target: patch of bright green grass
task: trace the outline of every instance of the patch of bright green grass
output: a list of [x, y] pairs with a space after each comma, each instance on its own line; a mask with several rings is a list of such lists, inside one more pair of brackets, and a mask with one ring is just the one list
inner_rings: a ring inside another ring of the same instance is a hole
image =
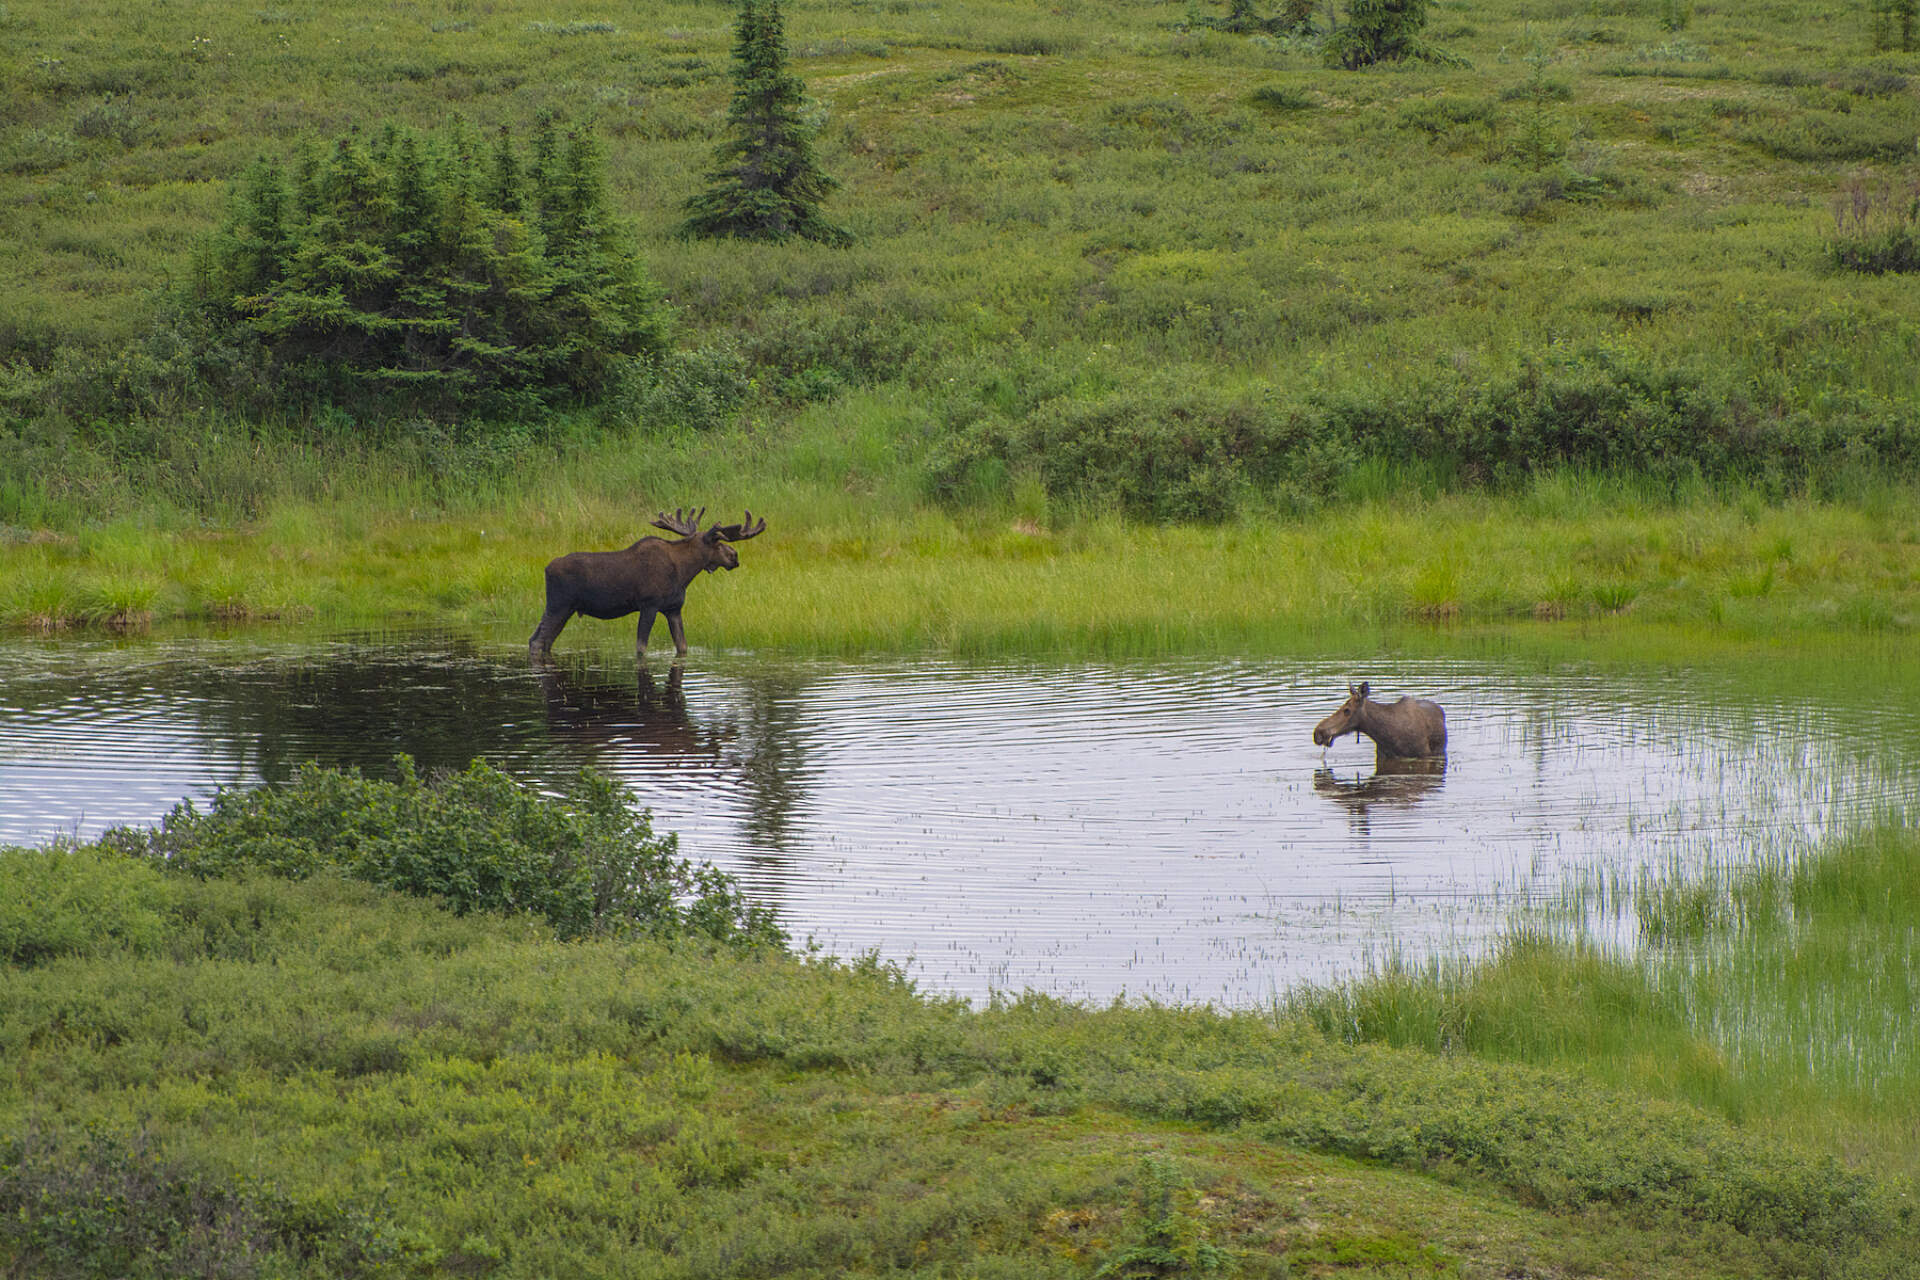
[[[1686, 1099], [1789, 1141], [1819, 1140], [1851, 1158], [1869, 1158], [1910, 1178], [1920, 1174], [1920, 1147], [1904, 1103], [1920, 1089], [1920, 1051], [1906, 1028], [1920, 978], [1911, 937], [1920, 841], [1909, 827], [1890, 826], [1739, 868], [1649, 876], [1634, 886], [1591, 886], [1575, 891], [1570, 925], [1514, 936], [1486, 960], [1458, 964], [1392, 965], [1366, 979], [1328, 990], [1298, 993], [1290, 1005], [1335, 1035], [1444, 1053], [1563, 1066], [1636, 1092]], [[1615, 955], [1582, 938], [1582, 925], [1596, 909], [1605, 914], [1632, 902], [1638, 942], [1632, 956]]]

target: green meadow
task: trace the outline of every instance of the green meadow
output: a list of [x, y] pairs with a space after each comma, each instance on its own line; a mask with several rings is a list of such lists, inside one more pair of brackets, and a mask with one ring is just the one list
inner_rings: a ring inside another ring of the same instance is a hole
[[[792, 64], [807, 80], [849, 248], [681, 240], [679, 204], [699, 188], [728, 98], [729, 8], [663, 5], [603, 13], [527, 4], [297, 7], [10, 4], [0, 19], [13, 59], [0, 173], [0, 219], [14, 251], [0, 270], [0, 620], [30, 626], [241, 616], [528, 618], [537, 613], [538, 566], [560, 550], [625, 545], [660, 507], [754, 508], [772, 529], [731, 591], [753, 620], [724, 619], [737, 643], [835, 647], [1052, 642], [1119, 625], [1171, 646], [1247, 634], [1241, 617], [1209, 618], [1223, 598], [1262, 617], [1557, 619], [1632, 611], [1709, 625], [1900, 630], [1912, 626], [1916, 302], [1907, 277], [1841, 269], [1835, 249], [1903, 219], [1920, 126], [1915, 55], [1877, 48], [1869, 6], [1462, 2], [1435, 7], [1426, 34], [1451, 60], [1328, 71], [1314, 36], [1230, 36], [1171, 4], [936, 6], [904, 2], [788, 9]], [[594, 123], [615, 204], [673, 313], [674, 351], [659, 368], [599, 402], [507, 421], [445, 420], [260, 403], [217, 373], [173, 305], [244, 166], [358, 125], [530, 127], [544, 110]], [[1169, 618], [1112, 618], [1166, 564], [1179, 564]], [[864, 615], [821, 617], [808, 604], [852, 579]]]
[[[1424, 34], [1445, 59], [1332, 71], [1316, 31], [1238, 36], [1209, 26], [1225, 5], [798, 0], [784, 9], [848, 247], [682, 240], [673, 230], [722, 133], [733, 9], [724, 3], [277, 3], [4, 0], [0, 42], [0, 626], [20, 633], [217, 623], [452, 624], [518, 640], [540, 615], [540, 565], [564, 550], [625, 546], [664, 508], [768, 518], [735, 571], [694, 586], [686, 620], [693, 648], [1047, 655], [1283, 652], [1304, 634], [1768, 672], [1786, 648], [1843, 682], [1858, 656], [1904, 664], [1920, 608], [1920, 292], [1887, 253], [1920, 225], [1920, 55], [1892, 48], [1869, 0], [1444, 0]], [[1706, 872], [1586, 886], [1470, 966], [1405, 959], [1259, 1013], [936, 999], [882, 964], [639, 936], [558, 937], [542, 918], [419, 900], [324, 869], [189, 876], [111, 843], [0, 853], [0, 1271], [9, 1276], [1916, 1276], [1920, 1245], [1912, 825], [1897, 812], [1884, 827]], [[182, 310], [237, 179], [255, 159], [387, 124], [531, 132], [544, 111], [593, 124], [616, 208], [671, 313], [671, 351], [586, 402], [483, 417], [275, 401]], [[626, 625], [575, 621], [560, 645], [627, 645]], [[1621, 954], [1579, 925], [1613, 911], [1633, 946]]]

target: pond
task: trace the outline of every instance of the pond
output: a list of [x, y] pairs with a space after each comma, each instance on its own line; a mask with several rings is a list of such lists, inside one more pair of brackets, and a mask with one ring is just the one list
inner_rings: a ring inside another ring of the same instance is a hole
[[[803, 659], [747, 653], [697, 653], [683, 668], [587, 649], [536, 670], [515, 642], [436, 633], [288, 638], [246, 633], [118, 640], [64, 638], [0, 641], [0, 843], [27, 844], [158, 819], [179, 799], [286, 777], [307, 758], [390, 776], [393, 753], [456, 769], [476, 757], [540, 784], [589, 764], [618, 778], [691, 855], [736, 874], [794, 935], [834, 954], [905, 960], [924, 989], [979, 999], [996, 990], [1258, 1006], [1295, 983], [1348, 977], [1392, 951], [1417, 957], [1470, 952], [1571, 885], [1749, 856], [1905, 807], [1915, 798], [1920, 702], [1849, 678], [1824, 696], [1782, 696], [1748, 668], [1695, 670], [1655, 663], [1613, 667], [1482, 651], [1357, 659], [1349, 652], [1241, 660], [1094, 662]], [[1350, 679], [1369, 678], [1378, 698], [1414, 691], [1446, 706], [1451, 748], [1442, 772], [1377, 773], [1370, 745], [1351, 737], [1322, 752], [1310, 728], [1338, 704]]]

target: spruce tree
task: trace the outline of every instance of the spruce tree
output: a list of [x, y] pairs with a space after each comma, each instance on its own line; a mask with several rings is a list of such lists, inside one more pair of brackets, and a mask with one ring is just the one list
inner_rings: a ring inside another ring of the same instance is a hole
[[1331, 66], [1352, 70], [1382, 62], [1412, 60], [1458, 63], [1426, 42], [1422, 36], [1433, 0], [1348, 0], [1346, 23], [1332, 33], [1325, 44], [1325, 55]]
[[734, 94], [729, 108], [727, 137], [716, 150], [709, 189], [687, 201], [684, 233], [702, 236], [726, 236], [777, 241], [798, 237], [830, 244], [847, 243], [851, 234], [823, 218], [819, 206], [838, 183], [822, 169], [813, 151], [813, 131], [803, 115], [805, 85], [788, 67], [783, 20], [777, 0], [741, 0], [733, 58]]
[[280, 396], [297, 404], [322, 399], [375, 411], [517, 413], [533, 404], [591, 399], [616, 381], [632, 358], [652, 359], [666, 348], [666, 313], [607, 197], [602, 156], [591, 131], [544, 120], [536, 137], [534, 163], [524, 168], [504, 130], [490, 149], [461, 121], [437, 138], [389, 126], [370, 141], [350, 132], [327, 155], [303, 148], [291, 170], [263, 159], [236, 190], [227, 223], [210, 243], [196, 292], [216, 327], [259, 342]]

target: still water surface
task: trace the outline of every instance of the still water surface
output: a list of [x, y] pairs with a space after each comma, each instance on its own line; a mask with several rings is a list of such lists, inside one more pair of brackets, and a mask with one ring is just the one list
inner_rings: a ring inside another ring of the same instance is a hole
[[[1753, 694], [1732, 677], [1654, 667], [1629, 673], [1488, 657], [1399, 659], [1354, 672], [1350, 654], [1251, 660], [967, 664], [940, 660], [804, 660], [748, 654], [698, 654], [684, 670], [588, 652], [535, 671], [518, 648], [429, 634], [290, 641], [236, 637], [0, 643], [0, 843], [31, 843], [157, 819], [180, 798], [287, 777], [300, 760], [357, 765], [385, 777], [395, 752], [454, 769], [479, 756], [523, 779], [548, 783], [585, 764], [617, 776], [689, 854], [735, 873], [794, 933], [844, 957], [869, 950], [905, 961], [924, 988], [978, 998], [997, 990], [1256, 1006], [1292, 984], [1350, 975], [1391, 949], [1419, 956], [1473, 950], [1576, 878], [1747, 856], [1753, 848], [1817, 836], [1915, 798], [1920, 718], [1901, 700], [1850, 706]], [[1349, 678], [1371, 678], [1377, 697], [1413, 691], [1447, 707], [1451, 748], [1444, 772], [1378, 776], [1370, 746], [1350, 737], [1323, 754], [1309, 729], [1339, 702]]]

